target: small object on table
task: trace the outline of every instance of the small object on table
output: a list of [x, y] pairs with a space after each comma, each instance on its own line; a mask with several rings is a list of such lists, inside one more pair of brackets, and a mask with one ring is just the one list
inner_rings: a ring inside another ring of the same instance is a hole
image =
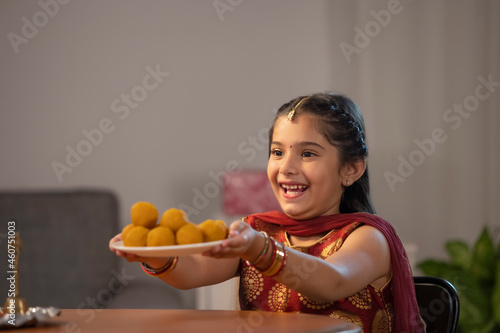
[[0, 329], [10, 329], [26, 327], [31, 326], [35, 326], [37, 323], [45, 321], [46, 319], [60, 315], [61, 311], [60, 309], [53, 307], [32, 307], [28, 308], [26, 312], [22, 314], [17, 313], [11, 314], [9, 313], [8, 309], [4, 309], [0, 308], [0, 311], [3, 312], [3, 316], [0, 316]]
[[31, 326], [47, 318], [56, 316], [60, 314], [60, 310], [53, 307], [34, 307], [28, 308], [26, 301], [20, 296], [19, 287], [19, 255], [22, 248], [22, 243], [18, 232], [15, 232], [15, 236], [8, 239], [7, 253], [9, 260], [7, 273], [9, 282], [9, 288], [6, 301], [3, 308], [0, 308], [0, 329], [10, 329]]

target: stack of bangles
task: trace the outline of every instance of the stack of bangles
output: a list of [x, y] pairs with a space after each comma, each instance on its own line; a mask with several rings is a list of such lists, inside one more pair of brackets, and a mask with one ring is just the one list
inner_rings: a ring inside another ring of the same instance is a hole
[[150, 267], [145, 263], [141, 263], [141, 266], [144, 272], [151, 276], [158, 277], [170, 272], [176, 267], [178, 259], [178, 256], [170, 258], [170, 259], [164, 266], [158, 269], [155, 269]]
[[[265, 244], [263, 249], [256, 261], [253, 263], [247, 262], [249, 265], [254, 267], [262, 273], [263, 275], [273, 277], [280, 273], [284, 268], [286, 264], [287, 251], [284, 244], [279, 242], [274, 239], [269, 237], [265, 231], [261, 231], [265, 238]], [[270, 263], [266, 267], [261, 269], [256, 267], [265, 261], [265, 259], [269, 257], [271, 255]], [[269, 243], [271, 243], [271, 250], [269, 254], [268, 253]]]

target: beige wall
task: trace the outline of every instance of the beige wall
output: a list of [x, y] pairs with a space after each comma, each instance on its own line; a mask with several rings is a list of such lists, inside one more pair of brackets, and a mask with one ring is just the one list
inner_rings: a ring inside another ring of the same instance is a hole
[[[393, 191], [384, 177], [386, 171], [396, 172], [400, 155], [407, 157], [416, 148], [414, 140], [427, 138], [435, 127], [444, 127], [442, 117], [445, 110], [475, 91], [478, 76], [492, 74], [495, 81], [500, 81], [498, 66], [498, 23], [499, 7], [492, 0], [476, 6], [462, 2], [447, 2], [402, 1], [394, 9], [390, 21], [359, 53], [352, 54], [350, 63], [341, 50], [341, 42], [354, 45], [355, 29], [375, 20], [370, 11], [390, 10], [395, 1], [358, 2], [350, 1], [221, 1], [227, 10], [219, 16], [213, 1], [61, 1], [41, 1], [0, 1], [0, 115], [0, 189], [63, 189], [79, 187], [104, 187], [116, 191], [120, 199], [123, 224], [128, 223], [128, 209], [135, 201], [150, 201], [163, 209], [183, 204], [192, 206], [195, 192], [215, 180], [209, 175], [226, 170], [229, 163], [245, 168], [265, 168], [267, 153], [262, 142], [250, 139], [265, 131], [276, 107], [297, 95], [326, 90], [335, 90], [350, 95], [362, 105], [367, 123], [374, 197], [379, 213], [393, 222], [404, 240], [420, 245], [419, 257], [443, 253], [442, 242], [449, 237], [474, 238], [485, 221], [493, 225], [493, 206], [498, 204], [498, 134], [498, 117], [492, 112], [500, 94], [496, 91], [458, 131], [448, 130], [449, 139]], [[66, 165], [67, 147], [89, 153], [58, 179], [52, 165], [56, 162]], [[191, 218], [197, 222], [219, 213], [219, 194]], [[84, 130], [93, 132], [96, 145], [86, 146]], [[133, 95], [129, 107], [123, 99], [125, 95]], [[155, 80], [150, 71], [163, 72]], [[28, 28], [35, 23], [39, 25], [36, 32]], [[45, 15], [40, 3], [49, 5]], [[98, 127], [102, 133], [102, 139], [95, 132]]]
[[[1, 147], [2, 163], [1, 188], [69, 188], [84, 186], [112, 188], [120, 195], [124, 219], [132, 202], [146, 199], [164, 209], [184, 203], [193, 207], [194, 187], [203, 191], [204, 184], [213, 181], [208, 172], [220, 173], [233, 159], [240, 167], [263, 168], [266, 162], [266, 151], [260, 143], [252, 149], [250, 136], [254, 137], [269, 124], [274, 108], [298, 94], [331, 88], [328, 30], [323, 1], [312, 5], [305, 2], [243, 2], [232, 12], [225, 12], [221, 21], [211, 1], [116, 1], [74, 1], [59, 7], [59, 12], [26, 44], [20, 44], [16, 53], [6, 37], [2, 39], [1, 135], [4, 139]], [[108, 133], [72, 171], [63, 173], [61, 182], [50, 165], [55, 161], [66, 165], [67, 146], [85, 151], [83, 130], [97, 129], [102, 119]], [[42, 8], [35, 2], [3, 2], [1, 29], [4, 36], [11, 32], [21, 35], [22, 17], [30, 18]], [[154, 79], [147, 79], [146, 84], [151, 90], [142, 88], [148, 67], [169, 73], [158, 85]], [[199, 218], [206, 218], [218, 208], [218, 198], [213, 198], [206, 209], [200, 209]], [[131, 105], [138, 100], [135, 110], [122, 101], [122, 94], [132, 95]], [[306, 24], [298, 24], [305, 16], [309, 17]]]

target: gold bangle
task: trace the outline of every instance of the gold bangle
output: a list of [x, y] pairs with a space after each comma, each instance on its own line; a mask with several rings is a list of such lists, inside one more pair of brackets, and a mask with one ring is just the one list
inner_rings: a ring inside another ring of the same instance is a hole
[[270, 238], [271, 251], [269, 253], [271, 257], [269, 262], [268, 265], [265, 266], [265, 268], [260, 268], [256, 266], [254, 266], [255, 268], [261, 272], [264, 272], [269, 270], [273, 265], [276, 259], [277, 253], [276, 249], [276, 245], [277, 243], [273, 240], [275, 239]]
[[274, 274], [276, 275], [280, 273], [284, 268], [285, 267], [288, 253], [285, 246], [282, 242], [281, 246], [282, 245], [283, 254], [282, 261], [280, 267], [276, 273]]
[[155, 269], [150, 267], [145, 263], [141, 263], [141, 266], [144, 272], [151, 276], [158, 277], [170, 272], [176, 267], [178, 261], [178, 257], [176, 256], [177, 257], [172, 257], [164, 266], [158, 269]]
[[269, 238], [268, 234], [264, 231], [260, 231], [260, 233], [264, 235], [265, 239], [265, 243], [264, 247], [259, 255], [257, 259], [254, 263], [247, 261], [248, 264], [252, 266], [256, 266], [256, 265], [260, 264], [267, 252], [269, 243]]
[[275, 249], [276, 255], [274, 260], [269, 269], [266, 270], [262, 272], [263, 275], [270, 276], [274, 276], [278, 274], [282, 269], [284, 267], [283, 263], [284, 263], [286, 253], [284, 244], [282, 243], [278, 243], [276, 240], [272, 239], [275, 243]]
[[267, 276], [275, 276], [277, 273], [281, 265], [282, 259], [281, 261], [279, 254], [276, 259], [270, 269], [267, 270], [261, 273], [264, 275]]

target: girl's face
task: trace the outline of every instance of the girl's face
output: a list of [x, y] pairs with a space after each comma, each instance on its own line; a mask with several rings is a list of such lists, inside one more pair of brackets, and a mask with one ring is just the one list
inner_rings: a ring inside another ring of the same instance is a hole
[[275, 124], [271, 147], [271, 151], [267, 171], [274, 193], [284, 213], [292, 218], [300, 220], [309, 219], [324, 215], [338, 214], [340, 201], [343, 189], [337, 148], [330, 144], [325, 137], [316, 130], [316, 120], [313, 115], [303, 114], [294, 117], [293, 121], [288, 121], [286, 116], [279, 117]]

